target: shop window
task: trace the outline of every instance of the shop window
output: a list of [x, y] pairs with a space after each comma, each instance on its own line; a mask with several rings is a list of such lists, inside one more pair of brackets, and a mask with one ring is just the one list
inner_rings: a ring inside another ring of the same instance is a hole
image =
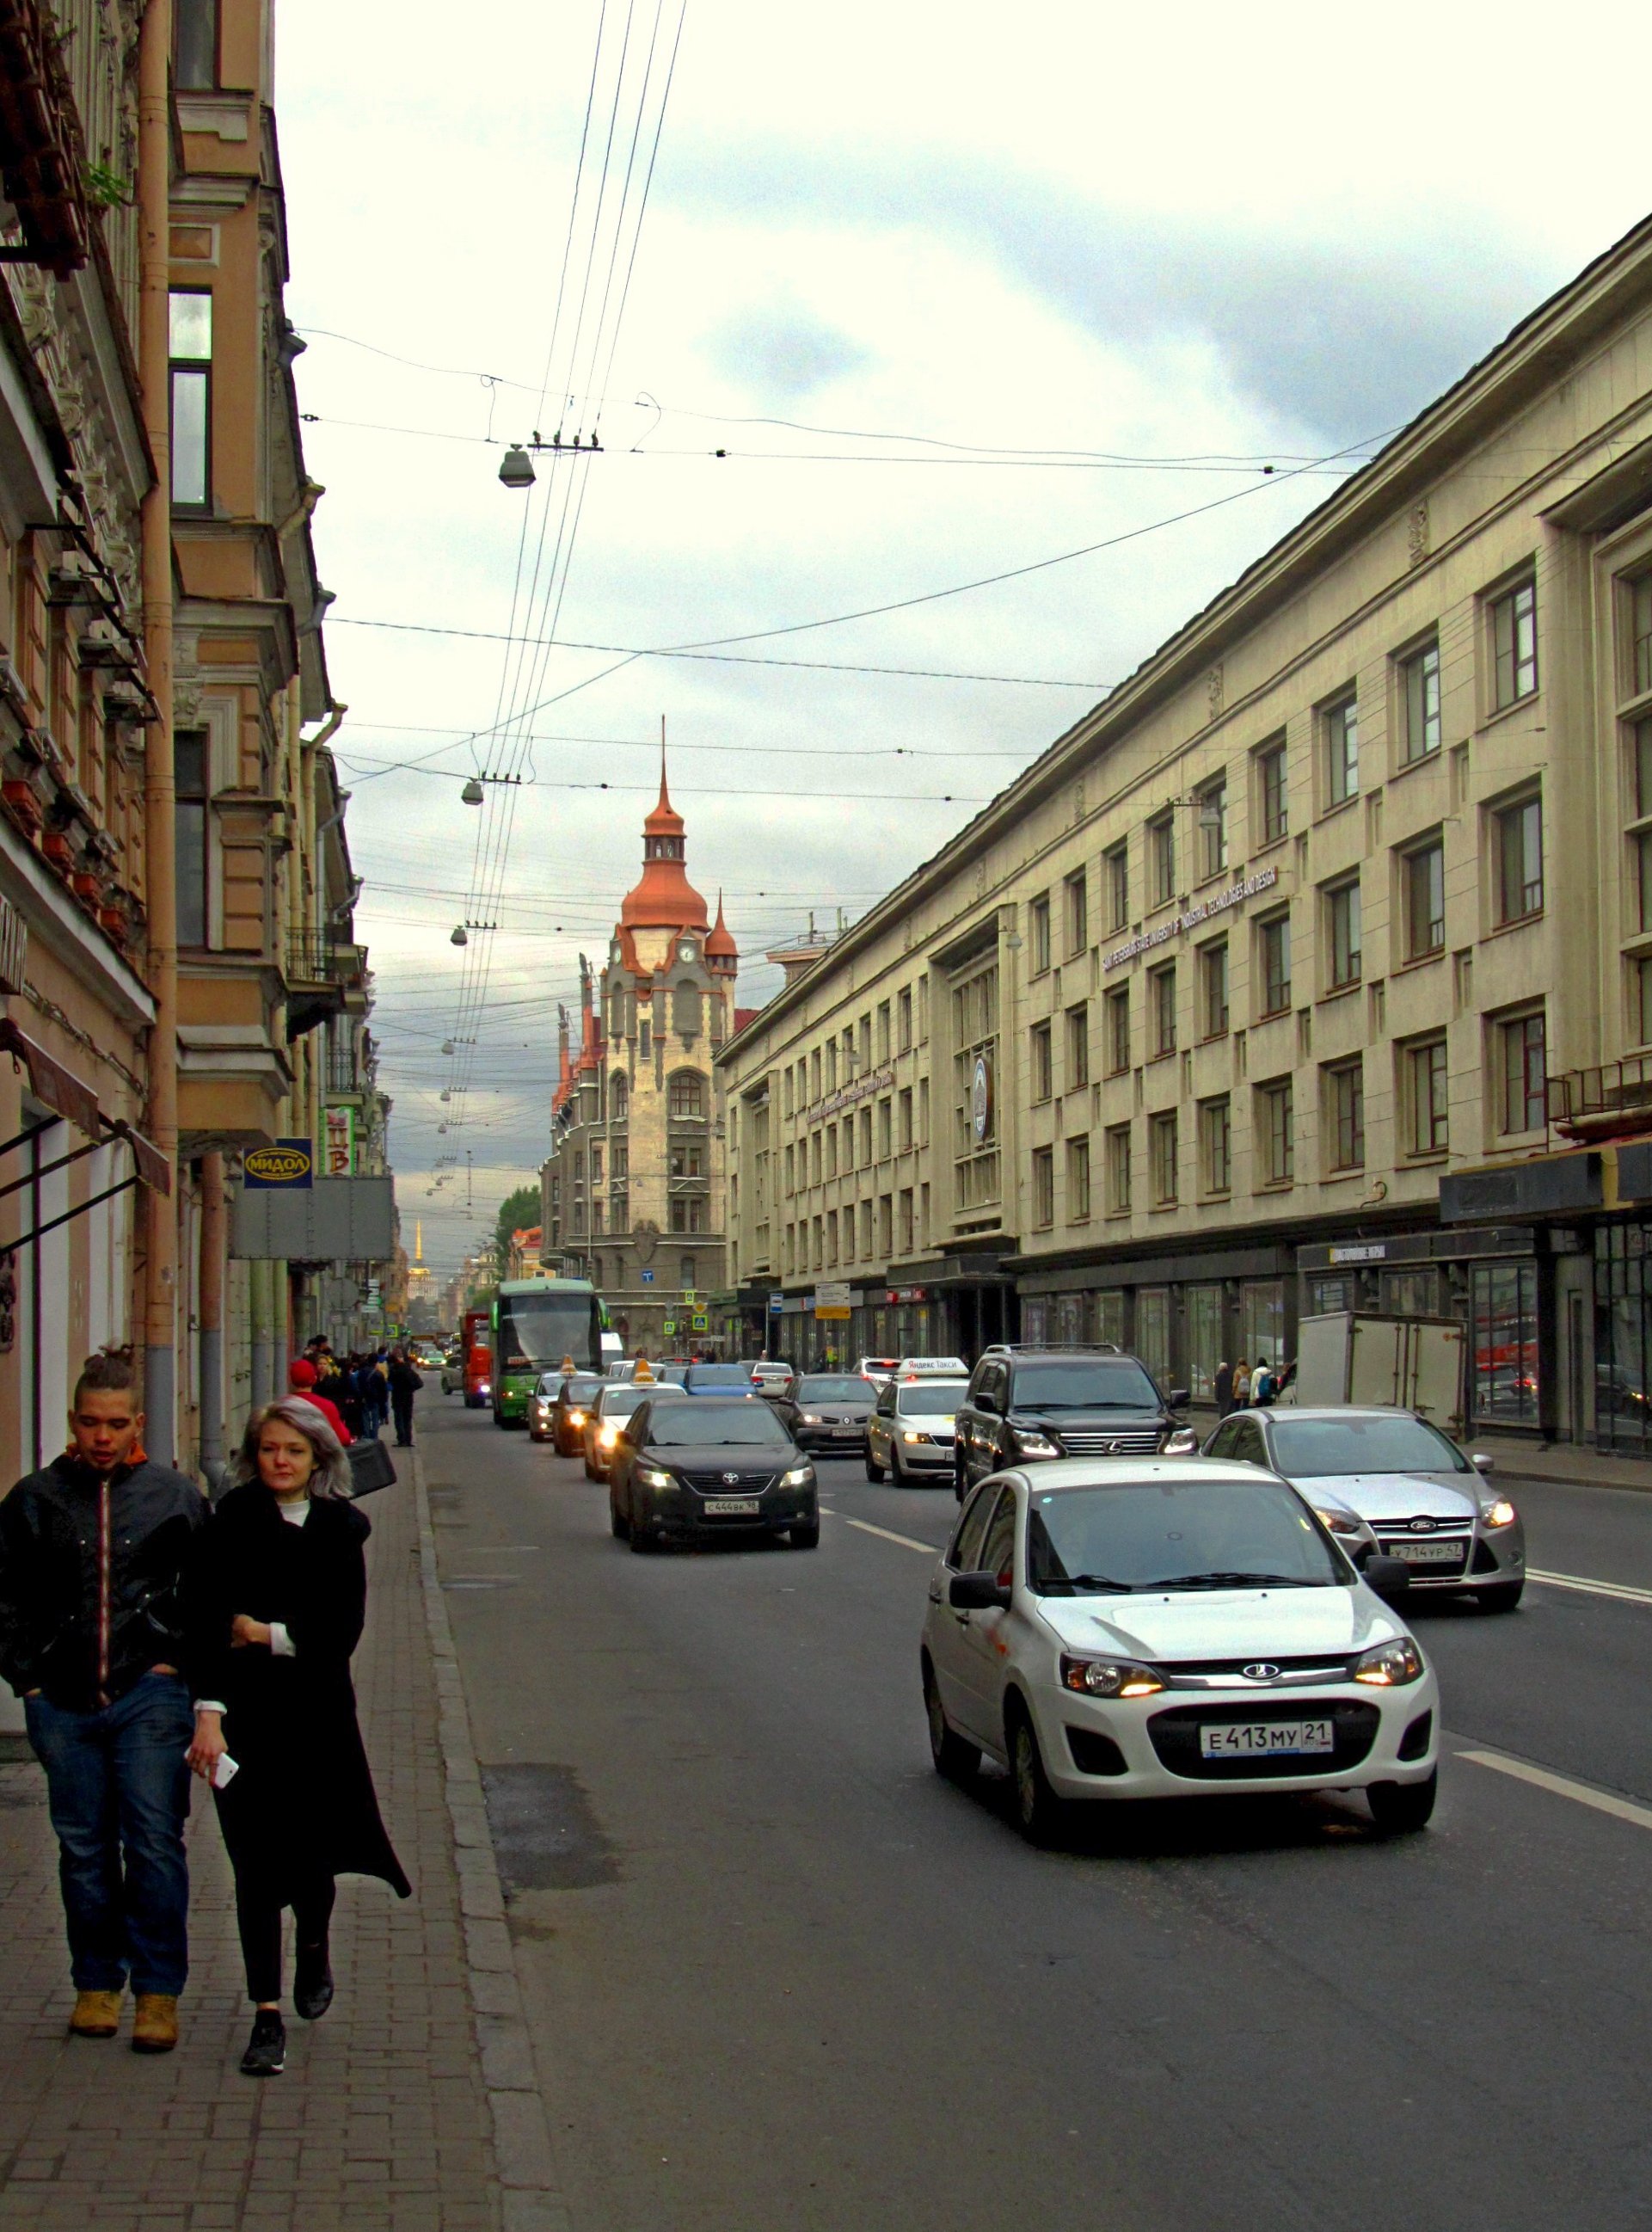
[[1543, 842], [1540, 798], [1534, 795], [1498, 811], [1493, 817], [1496, 860], [1497, 923], [1502, 926], [1540, 914], [1544, 906]]
[[1216, 1283], [1189, 1285], [1184, 1291], [1189, 1393], [1194, 1403], [1214, 1403], [1216, 1369], [1222, 1359], [1222, 1287]]
[[1163, 1389], [1168, 1390], [1171, 1374], [1170, 1314], [1170, 1293], [1168, 1288], [1139, 1288], [1136, 1296], [1136, 1350], [1141, 1360]]
[[1545, 1012], [1539, 1009], [1500, 1022], [1495, 1026], [1500, 1059], [1498, 1068], [1501, 1087], [1500, 1129], [1506, 1136], [1543, 1129], [1546, 1120], [1546, 1037]]
[[1281, 840], [1288, 833], [1288, 802], [1286, 741], [1282, 736], [1260, 748], [1255, 756], [1260, 827], [1264, 847]]
[[1246, 1281], [1241, 1287], [1239, 1352], [1252, 1365], [1265, 1360], [1276, 1366], [1285, 1353], [1285, 1314], [1284, 1281], [1279, 1279]]
[[1333, 807], [1357, 795], [1359, 785], [1358, 708], [1357, 696], [1351, 692], [1326, 707], [1321, 716], [1327, 802]]
[[1474, 1413], [1478, 1423], [1537, 1424], [1539, 1412], [1537, 1272], [1533, 1264], [1480, 1264], [1474, 1267], [1472, 1280], [1472, 1357]]
[[1306, 1281], [1309, 1314], [1322, 1314], [1354, 1309], [1356, 1298], [1353, 1279], [1347, 1275], [1311, 1277]]
[[1431, 1266], [1383, 1271], [1381, 1282], [1382, 1308], [1389, 1314], [1409, 1317], [1429, 1317], [1440, 1315], [1439, 1273]]
[[1441, 741], [1441, 672], [1438, 641], [1431, 642], [1402, 662], [1403, 736], [1403, 760], [1409, 766], [1439, 751]]
[[1538, 652], [1534, 581], [1528, 579], [1492, 601], [1490, 613], [1493, 673], [1493, 705], [1500, 710], [1534, 693], [1538, 686]]

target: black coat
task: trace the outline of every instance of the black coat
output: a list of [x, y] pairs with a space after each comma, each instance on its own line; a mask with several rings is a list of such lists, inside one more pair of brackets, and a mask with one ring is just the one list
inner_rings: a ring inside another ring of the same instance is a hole
[[[102, 1480], [71, 1450], [21, 1482], [0, 1502], [0, 1671], [19, 1694], [37, 1686], [62, 1710], [86, 1713], [123, 1696], [158, 1663], [178, 1664], [182, 1654], [179, 1586], [197, 1534], [208, 1521], [210, 1507], [192, 1481], [146, 1457]], [[107, 1599], [101, 1580], [106, 1550], [109, 1573]]]
[[[196, 1697], [223, 1701], [224, 1744], [240, 1769], [227, 1788], [215, 1793], [222, 1826], [238, 1878], [249, 1872], [281, 1903], [314, 1872], [378, 1875], [405, 1898], [411, 1889], [383, 1826], [357, 1719], [349, 1661], [362, 1632], [366, 1607], [366, 1516], [348, 1502], [316, 1498], [301, 1528], [285, 1522], [270, 1491], [254, 1482], [225, 1496], [202, 1541], [189, 1582], [190, 1671]], [[277, 1658], [265, 1646], [230, 1647], [231, 1622], [237, 1613], [286, 1625], [295, 1655]]]

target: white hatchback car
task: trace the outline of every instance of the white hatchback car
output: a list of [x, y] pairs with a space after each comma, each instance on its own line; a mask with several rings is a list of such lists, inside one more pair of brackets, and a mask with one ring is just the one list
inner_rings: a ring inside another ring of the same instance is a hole
[[1379, 1827], [1393, 1833], [1423, 1827], [1435, 1801], [1439, 1707], [1436, 1681], [1415, 1639], [1380, 1593], [1403, 1594], [1409, 1577], [1397, 1560], [1373, 1556], [1361, 1574], [1295, 1489], [1256, 1468], [1195, 1458], [1062, 1460], [992, 1476], [976, 1489], [931, 1580], [921, 1655], [924, 1699], [936, 1769], [955, 1778], [975, 1771], [983, 1752], [1009, 1768], [1022, 1832], [1037, 1843], [1059, 1834], [1067, 1801], [1360, 1788]]

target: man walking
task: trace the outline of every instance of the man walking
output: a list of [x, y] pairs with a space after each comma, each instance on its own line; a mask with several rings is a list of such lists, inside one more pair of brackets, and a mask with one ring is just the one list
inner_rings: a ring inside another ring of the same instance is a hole
[[129, 1979], [137, 1995], [133, 2049], [153, 2054], [178, 2044], [177, 2004], [186, 1977], [188, 1879], [184, 1842], [194, 1716], [180, 1664], [180, 1582], [193, 1537], [210, 1515], [201, 1491], [181, 1474], [149, 1461], [139, 1443], [144, 1422], [129, 1357], [106, 1353], [89, 1358], [74, 1390], [68, 1448], [47, 1468], [20, 1481], [0, 1503], [0, 1671], [24, 1700], [29, 1741], [46, 1773], [50, 1818], [60, 1844], [60, 1877], [76, 1999], [70, 2030], [99, 2040], [116, 2034], [122, 1991]]
[[389, 1389], [398, 1446], [411, 1446], [412, 1443], [412, 1418], [414, 1397], [424, 1383], [404, 1348], [398, 1346], [392, 1351], [388, 1373]]

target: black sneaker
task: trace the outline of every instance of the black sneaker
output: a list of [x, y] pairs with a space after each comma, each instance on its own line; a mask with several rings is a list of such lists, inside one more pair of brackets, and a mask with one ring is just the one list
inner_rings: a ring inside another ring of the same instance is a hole
[[256, 2012], [249, 2042], [240, 2063], [241, 2073], [254, 2077], [272, 2077], [284, 2071], [286, 2039], [283, 2021], [279, 2011], [261, 2009]]
[[294, 2001], [296, 2014], [308, 2021], [316, 2021], [327, 2012], [334, 1999], [334, 1986], [330, 1967], [328, 1944], [325, 1939], [316, 1945], [307, 1947], [301, 1944], [296, 1949]]

